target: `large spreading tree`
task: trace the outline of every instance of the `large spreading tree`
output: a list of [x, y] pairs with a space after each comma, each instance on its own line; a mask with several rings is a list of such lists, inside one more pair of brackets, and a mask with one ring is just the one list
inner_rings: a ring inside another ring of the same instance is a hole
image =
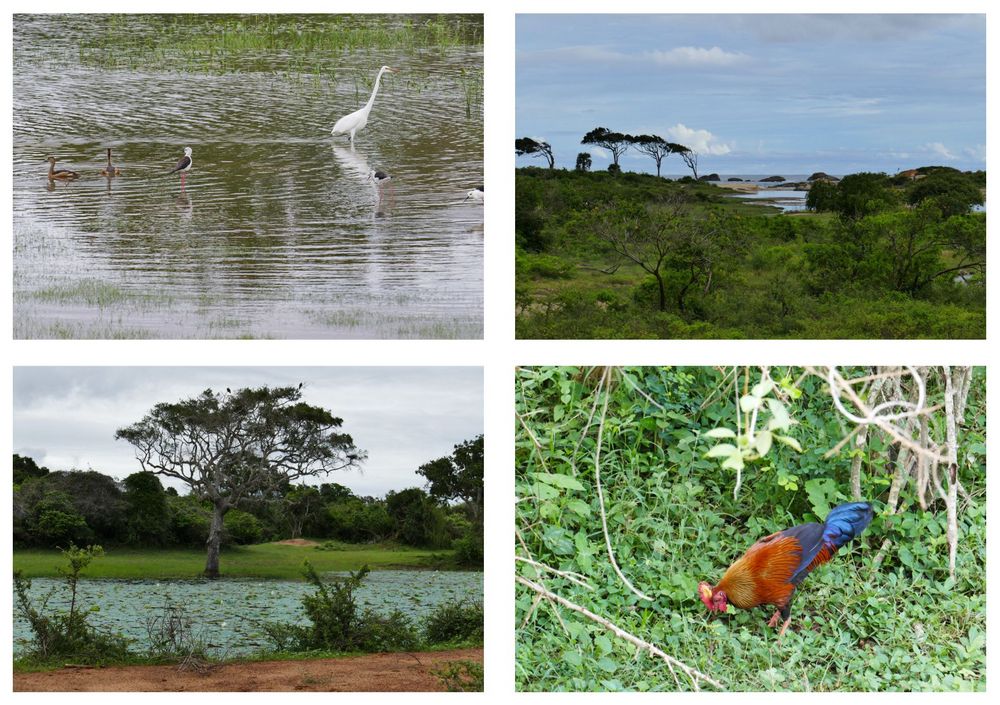
[[633, 146], [639, 151], [653, 158], [656, 165], [656, 171], [657, 177], [661, 177], [661, 165], [664, 158], [671, 154], [677, 153], [680, 154], [691, 151], [686, 147], [676, 143], [671, 143], [656, 135], [640, 135], [633, 139]]
[[300, 386], [247, 388], [219, 393], [207, 389], [197, 397], [176, 402], [157, 404], [141, 421], [117, 430], [115, 437], [132, 443], [142, 470], [181, 481], [189, 487], [192, 494], [211, 503], [213, 511], [208, 537], [205, 576], [219, 577], [219, 560], [224, 518], [227, 512], [252, 497], [272, 494], [284, 485], [306, 477], [324, 476], [334, 471], [359, 467], [366, 454], [354, 446], [351, 436], [340, 431], [344, 422], [326, 409], [303, 402]]
[[627, 134], [615, 132], [603, 127], [597, 127], [586, 134], [581, 141], [582, 144], [598, 146], [608, 150], [612, 154], [613, 164], [619, 167], [619, 160], [622, 154], [632, 145], [635, 138]]

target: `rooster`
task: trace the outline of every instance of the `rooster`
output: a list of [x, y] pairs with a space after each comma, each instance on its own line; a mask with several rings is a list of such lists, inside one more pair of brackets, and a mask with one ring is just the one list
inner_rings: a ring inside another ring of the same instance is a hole
[[777, 609], [768, 623], [769, 628], [778, 626], [779, 618], [784, 620], [779, 633], [779, 639], [783, 636], [791, 621], [790, 612], [792, 597], [796, 588], [815, 567], [829, 561], [839, 548], [861, 534], [873, 518], [872, 505], [866, 502], [854, 502], [841, 505], [831, 510], [824, 523], [805, 523], [764, 537], [751, 546], [742, 557], [732, 564], [715, 587], [706, 582], [701, 582], [698, 587], [699, 597], [710, 612], [726, 612], [729, 602], [743, 610], [762, 605], [772, 605]]

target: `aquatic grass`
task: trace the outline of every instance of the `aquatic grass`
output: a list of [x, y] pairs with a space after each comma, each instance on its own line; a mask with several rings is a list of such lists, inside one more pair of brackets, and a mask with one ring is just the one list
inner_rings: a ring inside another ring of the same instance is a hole
[[128, 292], [110, 283], [92, 279], [86, 279], [62, 285], [53, 285], [27, 294], [35, 300], [62, 304], [78, 303], [104, 309], [112, 306], [125, 304], [168, 305], [172, 302], [172, 297], [164, 293], [158, 294]]
[[84, 38], [79, 46], [78, 59], [82, 65], [108, 70], [165, 70], [207, 73], [248, 72], [295, 74], [305, 76], [335, 75], [338, 60], [346, 53], [451, 49], [483, 46], [483, 18], [478, 15], [217, 15], [129, 16], [96, 16], [94, 21], [105, 23], [105, 31], [96, 36]]

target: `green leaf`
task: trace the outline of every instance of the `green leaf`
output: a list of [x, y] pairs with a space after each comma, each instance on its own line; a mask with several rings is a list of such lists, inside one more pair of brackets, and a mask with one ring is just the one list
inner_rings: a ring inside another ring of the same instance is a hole
[[739, 453], [739, 449], [731, 444], [723, 443], [715, 446], [705, 453], [705, 457], [715, 458], [720, 457], [727, 457]]
[[754, 445], [757, 451], [758, 455], [763, 456], [767, 454], [771, 447], [772, 443], [772, 434], [768, 431], [760, 431], [755, 439]]
[[798, 441], [794, 438], [789, 436], [779, 435], [774, 435], [774, 440], [776, 440], [783, 444], [788, 446], [800, 453], [803, 452], [802, 448]]
[[792, 421], [785, 407], [781, 401], [770, 397], [767, 401], [768, 407], [772, 415], [768, 427], [773, 430], [787, 430], [790, 426]]
[[585, 517], [590, 516], [591, 512], [590, 504], [578, 499], [574, 499], [567, 502], [567, 508], [579, 515]]
[[728, 457], [721, 465], [721, 467], [737, 470], [742, 470], [744, 466], [744, 463], [742, 455], [737, 453]]
[[748, 413], [758, 407], [760, 403], [759, 399], [751, 395], [746, 395], [740, 398], [740, 408], [744, 413]]
[[606, 635], [600, 634], [594, 638], [594, 644], [600, 654], [605, 655], [611, 652], [613, 648], [611, 641]]
[[579, 491], [583, 491], [585, 488], [578, 480], [568, 475], [556, 473], [543, 473], [539, 472], [534, 474], [536, 479], [540, 481], [559, 488]]
[[709, 430], [702, 434], [704, 437], [713, 438], [734, 438], [736, 435], [734, 431], [728, 428], [721, 427]]

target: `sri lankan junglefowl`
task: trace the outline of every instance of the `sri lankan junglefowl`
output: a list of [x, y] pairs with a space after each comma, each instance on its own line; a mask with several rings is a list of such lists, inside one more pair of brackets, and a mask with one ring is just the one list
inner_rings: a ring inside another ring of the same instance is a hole
[[814, 568], [830, 560], [838, 549], [863, 532], [873, 518], [872, 505], [866, 502], [851, 502], [832, 509], [823, 523], [805, 523], [764, 537], [749, 548], [744, 555], [732, 564], [715, 587], [703, 581], [698, 586], [699, 597], [710, 612], [725, 612], [730, 603], [744, 610], [763, 605], [772, 605], [777, 609], [767, 625], [771, 627], [779, 626], [779, 617], [783, 621], [778, 638], [783, 636], [791, 621], [790, 610], [794, 591]]

